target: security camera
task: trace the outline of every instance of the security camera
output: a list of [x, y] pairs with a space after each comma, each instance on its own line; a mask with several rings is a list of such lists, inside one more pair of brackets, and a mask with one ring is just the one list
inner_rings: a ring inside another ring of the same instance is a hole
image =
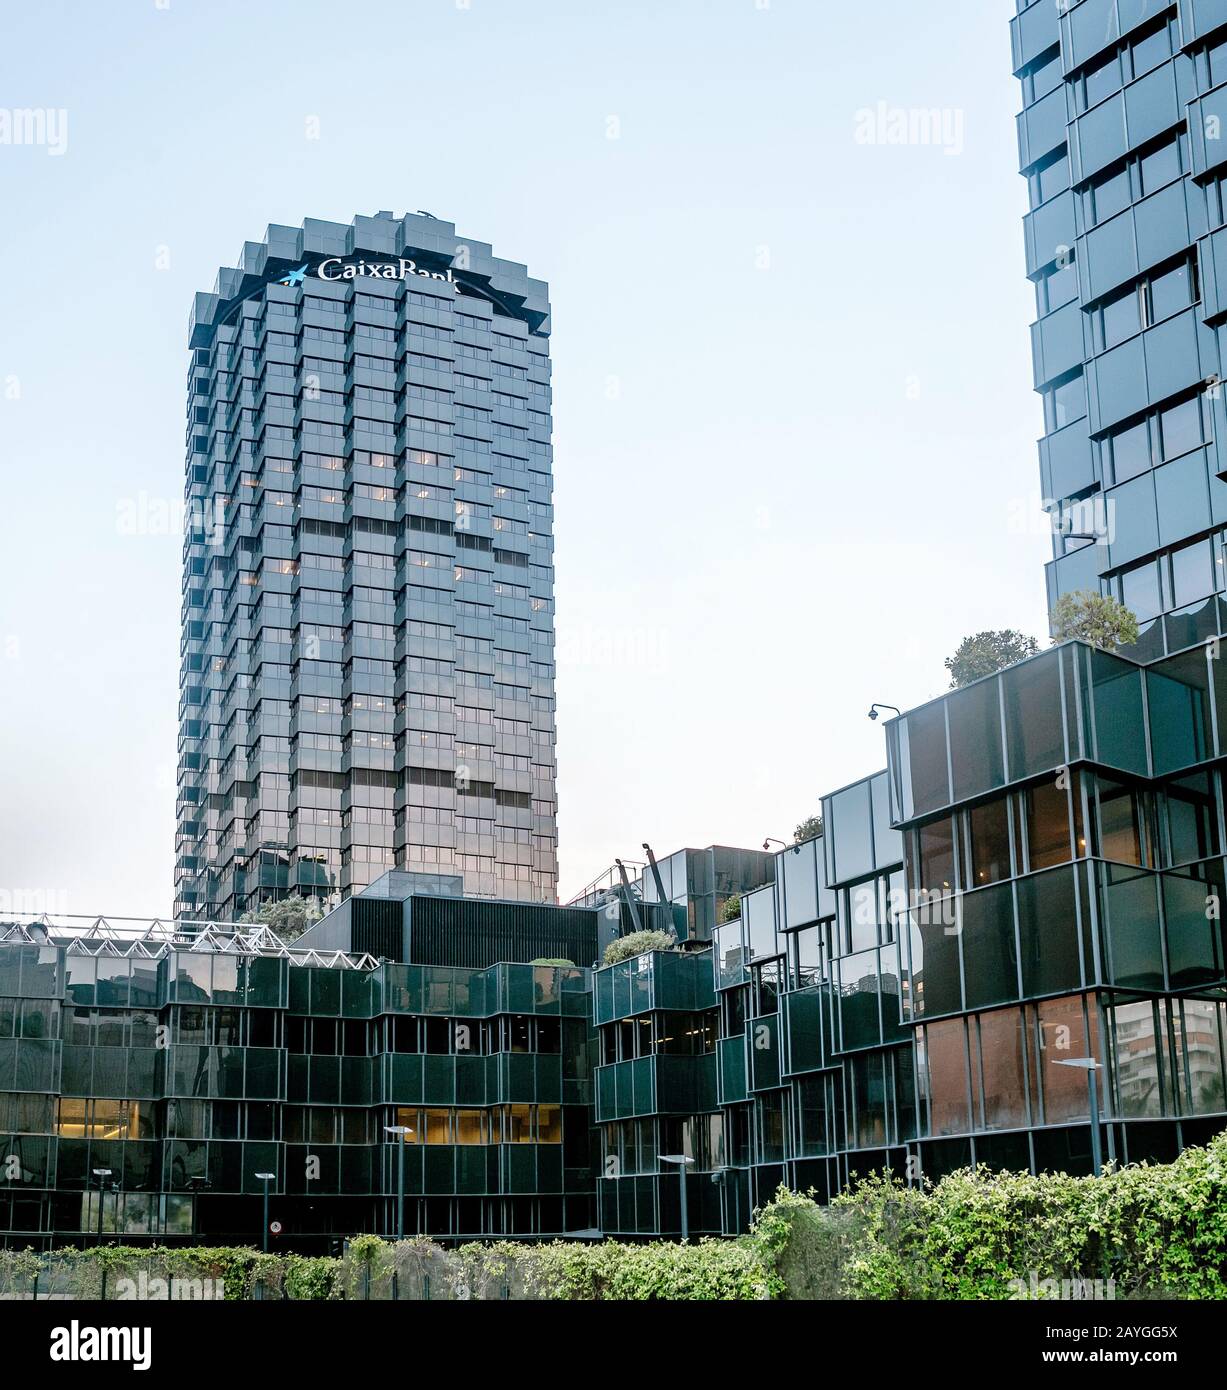
[[763, 851], [768, 851], [770, 842], [769, 840], [764, 840], [762, 847]]

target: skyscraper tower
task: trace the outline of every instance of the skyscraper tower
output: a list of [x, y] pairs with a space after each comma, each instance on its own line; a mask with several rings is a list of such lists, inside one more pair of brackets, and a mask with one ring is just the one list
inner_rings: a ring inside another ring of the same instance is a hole
[[549, 310], [547, 285], [431, 216], [380, 214], [345, 225], [307, 219], [300, 229], [271, 225], [263, 242], [246, 242], [237, 268], [221, 268], [213, 293], [196, 295], [190, 328], [176, 875], [178, 915], [225, 919], [290, 892], [344, 898], [394, 868], [443, 880], [450, 891], [544, 902], [557, 897]]
[[1019, 118], [1020, 165], [1029, 185], [1031, 210], [1025, 219], [1027, 272], [1035, 285], [1038, 317], [1032, 331], [1036, 387], [1043, 396], [1046, 432], [1040, 444], [1043, 492], [1058, 529], [1048, 576], [1049, 601], [1079, 588], [1114, 594], [1136, 613], [1142, 637], [1129, 654], [1143, 661], [1187, 647], [1222, 629], [1223, 529], [1227, 522], [1227, 417], [1224, 413], [1220, 335], [1227, 312], [1227, 260], [1227, 137], [1227, 2], [1214, 0], [1021, 0], [1012, 27], [1014, 70], [1023, 83], [1024, 109]]

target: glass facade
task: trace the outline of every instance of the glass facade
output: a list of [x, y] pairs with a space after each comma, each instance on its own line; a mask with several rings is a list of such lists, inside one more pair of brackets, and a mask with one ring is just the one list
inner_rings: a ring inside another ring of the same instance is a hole
[[197, 295], [190, 331], [176, 882], [176, 916], [231, 921], [260, 902], [295, 892], [337, 901], [394, 869], [460, 879], [465, 894], [544, 902], [557, 900], [549, 309], [546, 286], [435, 218], [382, 213], [345, 225], [309, 220], [299, 229], [272, 226], [263, 242], [246, 244], [238, 267], [221, 269], [214, 293]]
[[1218, 283], [1227, 237], [1227, 153], [1216, 132], [1227, 107], [1227, 14], [1219, 0], [1019, 0], [1012, 28], [1014, 70], [1022, 85], [1023, 109], [1018, 119], [1020, 166], [1029, 188], [1030, 208], [1025, 221], [1027, 274], [1035, 286], [1037, 317], [1032, 329], [1035, 386], [1044, 401], [1045, 433], [1039, 446], [1043, 493], [1056, 533], [1048, 577], [1049, 600], [1083, 588], [1115, 595], [1136, 613], [1142, 630], [1135, 654], [1144, 659], [1176, 652], [1223, 630], [1224, 538], [1227, 521], [1227, 421], [1221, 384], [1224, 304]]
[[406, 1231], [441, 1237], [543, 1235], [591, 1229], [595, 1220], [592, 1126], [594, 1044], [589, 970], [503, 962], [483, 969], [386, 963], [333, 953], [256, 954], [232, 938], [224, 951], [182, 938], [161, 946], [91, 936], [42, 946], [12, 927], [0, 947], [0, 1136], [8, 1176], [0, 1197], [0, 1244], [48, 1246], [104, 1238], [250, 1243], [260, 1230], [264, 1171], [278, 1175], [270, 1194], [287, 1248], [320, 1249], [359, 1231], [394, 1234], [402, 1157], [388, 1126], [402, 1127]]

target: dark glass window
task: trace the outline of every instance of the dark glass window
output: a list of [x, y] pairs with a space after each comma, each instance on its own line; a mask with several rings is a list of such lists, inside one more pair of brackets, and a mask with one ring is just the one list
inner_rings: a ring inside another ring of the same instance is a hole
[[1202, 443], [1203, 439], [1199, 401], [1196, 397], [1161, 412], [1161, 423], [1162, 452], [1165, 460], [1188, 452]]
[[1039, 171], [1036, 177], [1037, 202], [1044, 202], [1070, 187], [1070, 169], [1068, 157], [1063, 156]]
[[1095, 1028], [1088, 1038], [1081, 997], [1046, 1000], [1035, 1006], [1038, 1038], [1037, 1065], [1044, 1106], [1044, 1121], [1049, 1124], [1088, 1118], [1089, 1104], [1085, 1071], [1059, 1064], [1063, 1059], [1099, 1055]]
[[1099, 856], [1117, 862], [1139, 865], [1149, 861], [1149, 849], [1140, 795], [1131, 788], [1099, 777], [1097, 791], [1097, 817], [1098, 825], [1097, 852]]
[[515, 1053], [528, 1053], [531, 1049], [530, 1039], [531, 1035], [531, 1019], [525, 1016], [513, 1016], [508, 1021], [509, 1037], [508, 1050]]
[[1119, 56], [1114, 53], [1088, 69], [1085, 75], [1085, 91], [1086, 107], [1090, 108], [1108, 96], [1119, 90], [1122, 84]]
[[954, 821], [948, 817], [921, 827], [917, 832], [919, 867], [919, 887], [928, 892], [953, 890], [955, 877], [954, 842]]
[[921, 1055], [926, 1068], [930, 1106], [930, 1131], [935, 1136], [964, 1133], [969, 1129], [967, 1059], [966, 1038], [963, 1019], [954, 1019], [928, 1025], [921, 1030]]
[[795, 987], [803, 987], [817, 982], [821, 968], [818, 926], [805, 928], [793, 934], [793, 955]]
[[1139, 475], [1149, 469], [1152, 463], [1148, 421], [1143, 421], [1111, 436], [1111, 450], [1114, 482], [1120, 483]]
[[904, 792], [905, 814], [911, 816], [937, 809], [950, 801], [947, 767], [947, 748], [944, 703], [938, 702], [909, 714], [899, 722], [900, 749], [905, 781]]
[[879, 915], [879, 879], [873, 879], [848, 889], [848, 904], [850, 951], [856, 952], [879, 945], [878, 925]]
[[1108, 863], [1099, 866], [1101, 874], [1100, 883], [1102, 945], [1111, 981], [1121, 987], [1160, 991], [1163, 987], [1163, 965], [1155, 875], [1146, 871]]
[[1058, 88], [1064, 79], [1061, 57], [1058, 49], [1053, 56], [1035, 68], [1028, 76], [1026, 84], [1029, 90], [1028, 104], [1034, 103]]
[[1076, 263], [1071, 262], [1049, 273], [1037, 285], [1037, 304], [1038, 312], [1041, 316], [1054, 310], [1077, 298], [1079, 294], [1078, 273]]
[[1027, 1124], [1025, 1054], [1022, 1010], [1007, 1009], [981, 1015], [978, 1020], [979, 1049], [983, 1082], [983, 1126], [988, 1129], [1020, 1127]]
[[1143, 197], [1181, 176], [1181, 163], [1179, 141], [1174, 140], [1143, 158], [1140, 163], [1140, 168]]
[[1082, 982], [1078, 942], [1078, 921], [1073, 867], [1068, 867], [1034, 875], [1020, 880], [1017, 885], [1018, 914], [1023, 993], [1029, 996], [1058, 993], [1078, 988]]
[[1149, 286], [1150, 304], [1149, 322], [1155, 323], [1188, 307], [1194, 300], [1192, 267], [1187, 263], [1182, 264], [1151, 279]]
[[1095, 186], [1093, 191], [1094, 213], [1094, 223], [1101, 223], [1128, 207], [1131, 201], [1129, 178], [1127, 170], [1123, 170]]
[[1163, 608], [1160, 589], [1158, 567], [1153, 560], [1135, 569], [1121, 574], [1121, 595], [1123, 603], [1134, 613], [1139, 622], [1145, 622], [1159, 614]]
[[963, 953], [966, 1009], [983, 1007], [1015, 1000], [1018, 996], [1012, 891], [1010, 885], [1004, 884], [965, 894], [961, 901], [961, 940]]
[[1216, 582], [1211, 544], [1209, 540], [1203, 540], [1173, 551], [1171, 556], [1173, 604], [1177, 607], [1192, 603], [1215, 592]]
[[941, 913], [921, 913], [921, 920], [911, 933], [911, 966], [914, 995], [914, 1010], [917, 1015], [933, 1015], [954, 1012], [962, 1008], [959, 961], [958, 938], [940, 918]]
[[1206, 649], [1199, 647], [1165, 660], [1147, 669], [1146, 679], [1151, 738], [1155, 774], [1174, 771], [1204, 760], [1210, 755], [1211, 730]]
[[1072, 858], [1068, 817], [1068, 796], [1066, 790], [1052, 782], [1045, 782], [1027, 789], [1024, 793], [1030, 870], [1036, 870], [1067, 862]]
[[1132, 288], [1123, 294], [1104, 303], [1102, 310], [1103, 347], [1110, 349], [1141, 330], [1140, 298], [1137, 289]]
[[1222, 979], [1224, 966], [1220, 922], [1207, 919], [1207, 903], [1212, 900], [1223, 901], [1221, 875], [1212, 875], [1209, 881], [1172, 872], [1161, 877], [1168, 950], [1169, 981], [1172, 989], [1196, 988]]
[[1084, 378], [1080, 373], [1068, 381], [1047, 390], [1044, 395], [1046, 428], [1048, 432], [1057, 430], [1086, 414], [1086, 395]]
[[1004, 767], [998, 682], [992, 679], [981, 681], [952, 695], [949, 700], [950, 749], [955, 801], [985, 792], [1004, 783]]
[[972, 868], [970, 887], [979, 887], [1008, 877], [1010, 873], [1010, 854], [1008, 824], [1008, 800], [1003, 797], [971, 809], [969, 816]]
[[1188, 863], [1220, 853], [1215, 799], [1209, 774], [1200, 773], [1169, 784], [1165, 789], [1164, 798], [1166, 810], [1169, 862], [1173, 864]]
[[1006, 713], [1006, 744], [1011, 779], [1017, 779], [1059, 767], [1064, 759], [1064, 742], [1061, 713], [1059, 652], [1052, 653], [1020, 664], [1005, 672], [1001, 677]]
[[1132, 60], [1133, 74], [1135, 78], [1141, 76], [1169, 58], [1171, 54], [1171, 42], [1168, 28], [1166, 23], [1163, 28], [1135, 42], [1132, 48]]
[[1163, 1113], [1163, 1069], [1159, 1060], [1165, 1048], [1156, 1035], [1155, 1004], [1147, 1000], [1115, 1006], [1110, 1013], [1115, 1044], [1115, 1076], [1121, 1114], [1127, 1117], [1157, 1117]]

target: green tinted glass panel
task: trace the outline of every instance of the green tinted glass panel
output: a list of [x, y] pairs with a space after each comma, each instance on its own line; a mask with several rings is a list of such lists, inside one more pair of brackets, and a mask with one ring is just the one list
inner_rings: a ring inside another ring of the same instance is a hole
[[1006, 751], [1010, 780], [1018, 780], [1048, 771], [1065, 761], [1061, 706], [1059, 653], [1055, 651], [1013, 667], [1002, 674], [1000, 681], [1005, 710]]
[[944, 702], [939, 701], [906, 715], [898, 724], [898, 732], [905, 819], [946, 806], [950, 801], [947, 767], [947, 749]]
[[1033, 875], [1017, 881], [1017, 891], [1023, 988], [1024, 996], [1062, 993], [1078, 988], [1081, 982], [1078, 940], [1078, 925], [1074, 870], [1071, 866]]
[[1158, 990], [1163, 988], [1163, 969], [1155, 875], [1145, 871], [1131, 870], [1108, 864], [1100, 866], [1101, 927], [1105, 959], [1109, 964], [1111, 980], [1118, 986]]
[[1094, 744], [1097, 758], [1108, 765], [1145, 774], [1147, 769], [1142, 692], [1142, 672], [1128, 662], [1099, 651], [1081, 652], [1082, 659], [1089, 661], [1092, 699], [1094, 708]]
[[996, 679], [982, 681], [949, 697], [950, 753], [955, 801], [963, 800], [1001, 786], [1005, 780], [998, 687]]
[[1209, 882], [1176, 874], [1162, 875], [1162, 889], [1168, 941], [1168, 958], [1171, 989], [1185, 989], [1224, 980], [1222, 904], [1224, 893], [1221, 881]]
[[1017, 955], [1015, 948], [1012, 891], [1007, 883], [963, 895], [961, 902], [962, 931], [960, 937], [963, 951], [966, 1004], [969, 1009], [1007, 1002], [1018, 998]]
[[1203, 761], [1211, 755], [1209, 688], [1206, 650], [1198, 648], [1150, 667], [1146, 674], [1151, 738], [1155, 774], [1159, 775]]

